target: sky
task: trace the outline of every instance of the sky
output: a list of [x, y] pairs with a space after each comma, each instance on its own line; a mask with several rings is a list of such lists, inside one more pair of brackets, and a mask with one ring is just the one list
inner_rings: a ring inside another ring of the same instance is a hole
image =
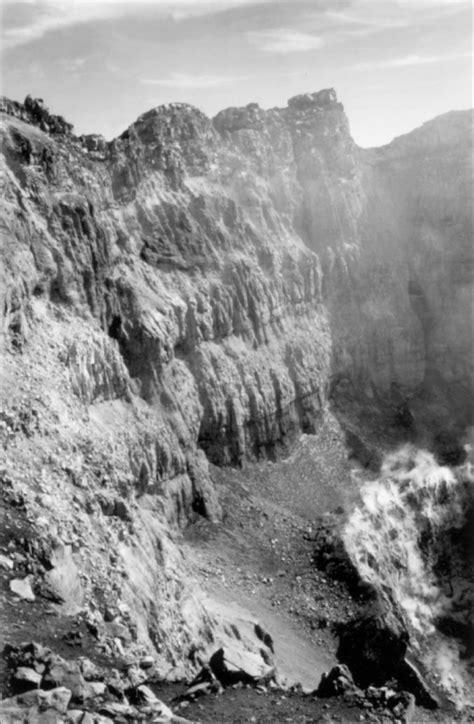
[[50, 110], [72, 122], [76, 133], [102, 133], [108, 140], [118, 135], [140, 115], [154, 106], [175, 101], [191, 103], [211, 117], [224, 108], [258, 102], [263, 108], [284, 107], [293, 95], [333, 87], [344, 105], [355, 141], [363, 147], [381, 145], [446, 111], [472, 107], [472, 4], [468, 0], [241, 0], [0, 0], [2, 41], [0, 75], [1, 93], [19, 101], [29, 94], [43, 98]]

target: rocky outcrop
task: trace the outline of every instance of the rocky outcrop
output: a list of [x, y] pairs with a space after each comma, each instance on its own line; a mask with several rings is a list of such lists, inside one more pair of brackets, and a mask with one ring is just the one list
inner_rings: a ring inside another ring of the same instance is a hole
[[0, 97], [0, 112], [5, 113], [16, 118], [38, 127], [43, 131], [53, 134], [71, 134], [73, 128], [72, 124], [66, 122], [64, 118], [61, 116], [51, 114], [45, 105], [43, 99], [36, 98], [34, 99], [29, 95], [27, 95], [23, 104], [11, 100], [5, 97]]
[[33, 642], [19, 647], [6, 647], [3, 653], [10, 673], [10, 682], [15, 695], [0, 702], [0, 714], [5, 721], [35, 722], [46, 718], [50, 721], [79, 722], [99, 722], [103, 724], [114, 721], [139, 722], [149, 721], [172, 722], [186, 724], [187, 720], [175, 715], [171, 709], [159, 699], [145, 683], [150, 675], [135, 667], [129, 667], [126, 673], [115, 670], [107, 671], [96, 666], [84, 656], [77, 661], [67, 661], [49, 649]]

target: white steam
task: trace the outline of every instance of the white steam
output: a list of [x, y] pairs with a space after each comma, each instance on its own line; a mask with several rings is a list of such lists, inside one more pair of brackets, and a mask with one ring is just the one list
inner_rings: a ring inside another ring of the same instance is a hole
[[[386, 458], [378, 480], [364, 483], [361, 489], [362, 505], [355, 510], [348, 521], [344, 533], [345, 546], [363, 578], [379, 587], [390, 589], [393, 597], [405, 615], [413, 643], [418, 644], [419, 653], [448, 692], [465, 701], [462, 691], [466, 690], [465, 667], [459, 657], [459, 644], [439, 633], [435, 625], [439, 617], [448, 615], [464, 624], [468, 622], [469, 606], [474, 598], [474, 583], [466, 577], [466, 567], [462, 561], [454, 560], [455, 548], [443, 551], [443, 544], [454, 531], [462, 529], [466, 522], [466, 512], [472, 497], [474, 477], [471, 462], [454, 469], [439, 465], [431, 453], [407, 446]], [[448, 556], [447, 573], [441, 574], [437, 566], [440, 555]], [[453, 551], [453, 560], [448, 559]]]

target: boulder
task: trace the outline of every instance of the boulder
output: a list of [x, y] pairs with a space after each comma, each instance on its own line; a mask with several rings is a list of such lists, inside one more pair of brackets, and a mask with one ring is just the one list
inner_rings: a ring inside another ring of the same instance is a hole
[[0, 568], [4, 570], [12, 570], [14, 566], [13, 561], [8, 556], [1, 554], [0, 555]]
[[152, 704], [159, 701], [156, 696], [150, 688], [143, 684], [136, 688], [136, 695], [137, 703], [142, 704]]
[[76, 703], [81, 703], [87, 698], [89, 689], [80, 670], [80, 666], [77, 662], [64, 660], [60, 657], [55, 657], [55, 660], [52, 662], [43, 678], [42, 683], [43, 688], [48, 689], [52, 689], [60, 686], [67, 687], [71, 695], [72, 701]]
[[35, 596], [32, 589], [31, 582], [31, 578], [32, 577], [28, 576], [24, 579], [12, 579], [10, 582], [10, 590], [22, 599], [30, 601], [35, 601]]
[[125, 717], [127, 720], [136, 721], [138, 718], [138, 711], [135, 707], [128, 704], [116, 702], [108, 702], [99, 708], [99, 713], [111, 718], [113, 721], [120, 720], [121, 722], [121, 717]]
[[81, 657], [77, 660], [79, 665], [81, 673], [86, 681], [99, 681], [103, 680], [104, 676], [103, 672], [89, 659], [85, 657]]
[[357, 690], [351, 673], [349, 669], [346, 665], [336, 665], [327, 673], [323, 673], [320, 682], [316, 691], [317, 696], [326, 698], [327, 697], [336, 696], [350, 692], [354, 692]]
[[208, 681], [202, 681], [202, 682], [193, 684], [187, 688], [185, 695], [181, 698], [192, 700], [201, 696], [206, 695], [214, 691], [220, 692], [224, 691], [223, 690], [221, 685], [216, 679], [214, 684]]
[[39, 689], [40, 687], [42, 677], [41, 674], [36, 671], [32, 668], [20, 666], [13, 674], [12, 677], [12, 687], [14, 692], [18, 694], [33, 689]]
[[139, 704], [149, 707], [153, 710], [154, 716], [153, 721], [172, 721], [174, 715], [171, 709], [159, 699], [155, 695], [149, 687], [145, 685], [142, 685], [137, 688], [136, 692]]
[[127, 678], [131, 686], [136, 688], [145, 683], [148, 677], [146, 673], [136, 665], [128, 666], [127, 673]]
[[122, 623], [119, 617], [112, 621], [105, 624], [105, 628], [108, 635], [109, 636], [114, 639], [118, 639], [122, 644], [127, 645], [131, 643], [132, 639], [132, 635], [128, 627]]
[[191, 682], [185, 693], [180, 699], [193, 699], [212, 692], [219, 693], [223, 691], [222, 686], [214, 674], [209, 665], [205, 665], [198, 674]]
[[416, 703], [415, 696], [411, 693], [404, 691], [402, 691], [395, 694], [389, 701], [389, 707], [395, 716], [405, 724], [410, 724], [414, 722], [414, 718], [416, 711]]
[[86, 683], [84, 693], [84, 699], [92, 699], [103, 696], [107, 690], [106, 684], [104, 682], [92, 681]]
[[140, 660], [139, 664], [140, 668], [145, 670], [153, 667], [154, 663], [154, 659], [153, 656], [147, 656]]
[[108, 517], [116, 517], [129, 522], [132, 518], [130, 510], [126, 502], [123, 498], [115, 497], [111, 497], [103, 494], [99, 497], [98, 501], [101, 507], [103, 514]]
[[210, 669], [216, 678], [225, 686], [232, 685], [239, 682], [251, 684], [262, 683], [269, 680], [275, 676], [275, 667], [267, 665], [261, 656], [252, 652], [241, 649], [231, 649], [227, 647], [222, 647], [213, 654], [209, 662]]

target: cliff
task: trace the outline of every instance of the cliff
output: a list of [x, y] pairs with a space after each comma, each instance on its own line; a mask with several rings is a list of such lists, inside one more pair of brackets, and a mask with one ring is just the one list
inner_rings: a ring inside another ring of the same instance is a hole
[[[285, 452], [301, 432], [315, 433], [329, 413], [330, 399], [385, 404], [410, 398], [421, 416], [467, 424], [466, 398], [472, 391], [471, 321], [472, 263], [469, 152], [471, 113], [446, 114], [384, 148], [363, 151], [352, 142], [344, 110], [331, 89], [290, 99], [287, 108], [264, 111], [256, 104], [220, 112], [213, 120], [186, 104], [171, 104], [150, 110], [110, 144], [99, 136], [74, 136], [71, 126], [30, 97], [22, 104], [2, 99], [2, 258], [0, 290], [2, 315], [4, 480], [22, 493], [27, 515], [54, 522], [50, 547], [70, 544], [69, 554], [86, 577], [80, 588], [86, 605], [102, 623], [108, 598], [119, 599], [137, 611], [138, 629], [131, 638], [163, 651], [163, 661], [178, 661], [195, 637], [208, 641], [214, 626], [198, 602], [194, 604], [196, 631], [192, 632], [182, 581], [184, 564], [172, 539], [175, 530], [199, 514], [218, 521], [221, 511], [207, 463], [236, 465]], [[115, 551], [113, 562], [105, 554], [88, 571], [86, 557], [105, 545]]]

